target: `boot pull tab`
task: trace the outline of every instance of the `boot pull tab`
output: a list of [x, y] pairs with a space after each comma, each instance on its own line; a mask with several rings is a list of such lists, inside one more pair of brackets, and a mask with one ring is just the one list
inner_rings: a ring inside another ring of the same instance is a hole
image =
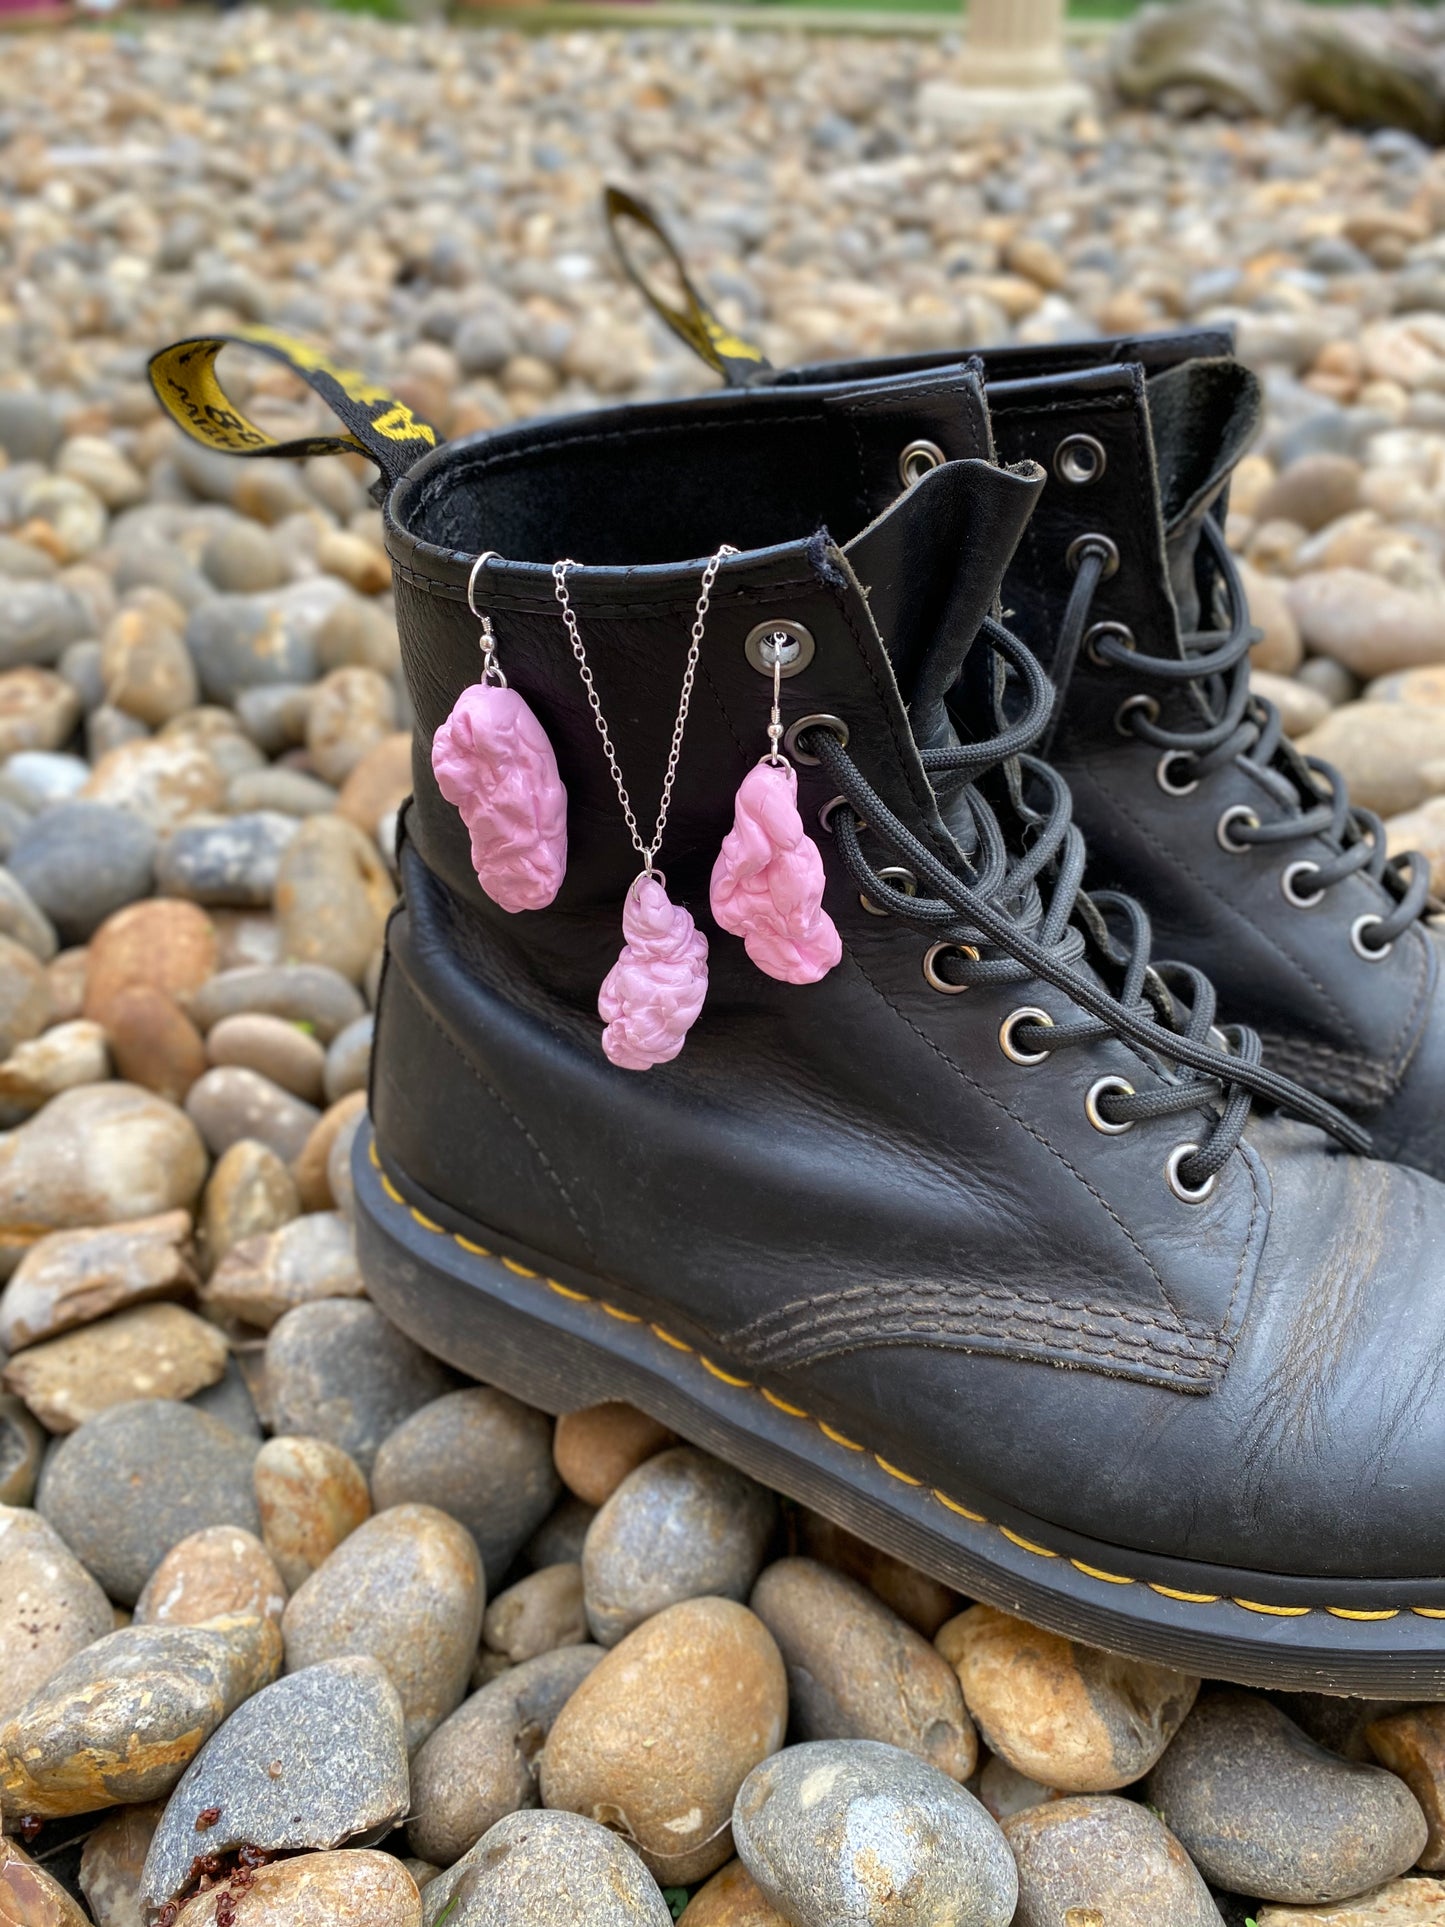
[[[666, 325], [731, 387], [745, 387], [770, 365], [759, 347], [728, 329], [699, 292], [687, 272], [681, 254], [652, 207], [626, 190], [609, 184], [603, 192], [604, 217], [622, 269]], [[629, 222], [641, 228], [662, 250], [673, 273], [669, 278], [658, 263], [643, 261], [625, 227]], [[658, 284], [674, 278], [681, 300]]]
[[[213, 450], [244, 457], [271, 456], [294, 457], [359, 451], [377, 464], [388, 487], [443, 439], [434, 427], [415, 416], [409, 406], [356, 370], [343, 368], [306, 343], [264, 325], [180, 341], [153, 354], [147, 366], [152, 386], [163, 408], [190, 438]], [[288, 367], [322, 397], [349, 432], [279, 441], [246, 417], [224, 392], [216, 373], [216, 358], [227, 343], [253, 348]]]

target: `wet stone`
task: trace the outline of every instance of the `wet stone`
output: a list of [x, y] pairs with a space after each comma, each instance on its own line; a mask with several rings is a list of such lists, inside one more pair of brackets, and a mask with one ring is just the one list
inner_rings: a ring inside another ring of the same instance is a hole
[[791, 1735], [798, 1740], [873, 1739], [913, 1752], [958, 1781], [967, 1780], [977, 1764], [977, 1741], [954, 1670], [934, 1648], [862, 1585], [809, 1559], [789, 1558], [769, 1566], [756, 1583], [749, 1604], [776, 1640], [788, 1671]]
[[279, 1622], [286, 1602], [286, 1589], [276, 1566], [259, 1539], [238, 1527], [210, 1527], [188, 1536], [169, 1550], [151, 1576], [132, 1610], [134, 1624], [198, 1624], [213, 1618], [239, 1615], [267, 1617]]
[[191, 1762], [168, 1802], [147, 1856], [141, 1887], [142, 1902], [156, 1910], [185, 1890], [197, 1851], [225, 1855], [246, 1844], [270, 1852], [331, 1849], [353, 1839], [376, 1840], [408, 1810], [408, 1775], [400, 1701], [383, 1668], [373, 1659], [353, 1657], [326, 1661], [275, 1681], [238, 1708]]
[[178, 1210], [115, 1225], [55, 1233], [38, 1241], [22, 1259], [0, 1297], [0, 1349], [13, 1352], [138, 1303], [159, 1299], [190, 1298], [196, 1283], [190, 1252], [191, 1214]]
[[259, 1073], [233, 1064], [209, 1069], [191, 1087], [186, 1100], [187, 1111], [213, 1154], [218, 1156], [243, 1139], [253, 1139], [268, 1145], [281, 1158], [289, 1162], [299, 1153], [319, 1115], [317, 1110]]
[[279, 1229], [245, 1239], [228, 1250], [203, 1288], [202, 1301], [209, 1312], [269, 1330], [286, 1312], [301, 1304], [334, 1298], [363, 1296], [365, 1288], [358, 1266], [350, 1227], [339, 1212], [319, 1212], [296, 1218]]
[[416, 1884], [404, 1866], [388, 1853], [357, 1848], [337, 1852], [307, 1854], [232, 1876], [186, 1904], [176, 1918], [175, 1927], [338, 1927], [338, 1923], [364, 1923], [366, 1927], [421, 1927], [421, 1904]]
[[129, 1307], [97, 1322], [34, 1345], [9, 1361], [0, 1377], [5, 1389], [18, 1395], [51, 1433], [68, 1433], [112, 1407], [143, 1399], [184, 1399], [223, 1377], [229, 1351], [223, 1333], [180, 1305], [160, 1302]]
[[591, 1506], [601, 1506], [633, 1470], [676, 1441], [673, 1433], [648, 1415], [621, 1401], [612, 1401], [563, 1414], [555, 1424], [554, 1455], [558, 1473], [569, 1490]]
[[535, 1769], [537, 1758], [561, 1709], [603, 1656], [600, 1648], [580, 1645], [539, 1656], [514, 1667], [476, 1692], [423, 1743], [413, 1760], [408, 1838], [414, 1853], [442, 1867], [455, 1863], [490, 1828], [509, 1813], [540, 1805]]
[[31, 1504], [47, 1442], [46, 1432], [26, 1409], [21, 1400], [10, 1394], [0, 1394], [0, 1507], [27, 1507]]
[[521, 1547], [554, 1503], [559, 1488], [551, 1458], [552, 1423], [547, 1416], [490, 1387], [473, 1387], [449, 1393], [417, 1410], [386, 1437], [376, 1453], [372, 1479], [373, 1498], [379, 1508], [412, 1500], [441, 1508], [466, 1526], [476, 1540], [489, 1580], [505, 1575]]
[[1075, 1927], [1092, 1917], [1103, 1922], [1130, 1920], [1168, 1922], [1170, 1927], [1222, 1927], [1222, 1918], [1195, 1866], [1178, 1841], [1147, 1807], [1117, 1796], [1074, 1797], [1032, 1807], [1005, 1821], [1003, 1831], [1018, 1869], [1019, 1900], [1012, 1927]]
[[956, 1782], [913, 1755], [872, 1741], [822, 1741], [788, 1748], [756, 1767], [739, 1792], [732, 1820], [738, 1855], [765, 1897], [796, 1927], [829, 1927], [843, 1919], [863, 1927], [888, 1927], [900, 1917], [896, 1896], [907, 1892], [910, 1917], [919, 1921], [947, 1920], [959, 1927], [1005, 1927], [1013, 1919], [1017, 1893], [1015, 1865], [1001, 1831], [979, 1803]]
[[103, 1637], [62, 1666], [0, 1731], [0, 1804], [6, 1816], [62, 1817], [114, 1805], [156, 1799], [169, 1792], [207, 1737], [245, 1700], [276, 1676], [281, 1656], [281, 1635], [272, 1620], [245, 1617], [212, 1621], [204, 1626], [131, 1626]]
[[147, 1927], [138, 1893], [145, 1856], [164, 1807], [159, 1801], [120, 1809], [97, 1825], [86, 1840], [79, 1867], [79, 1883], [97, 1927]]
[[1145, 1796], [1211, 1883], [1262, 1899], [1301, 1904], [1347, 1898], [1401, 1874], [1416, 1861], [1429, 1839], [1426, 1817], [1404, 1781], [1381, 1768], [1347, 1762], [1317, 1746], [1279, 1710], [1258, 1696], [1232, 1690], [1211, 1692], [1201, 1700], [1145, 1783]]
[[483, 1622], [483, 1644], [515, 1665], [560, 1648], [581, 1644], [588, 1640], [581, 1565], [573, 1561], [540, 1569], [522, 1578], [491, 1600]]
[[292, 1597], [283, 1619], [287, 1669], [291, 1674], [326, 1659], [366, 1654], [382, 1662], [401, 1698], [408, 1751], [424, 1740], [463, 1699], [485, 1607], [485, 1584], [473, 1541], [454, 1521], [431, 1506], [403, 1505], [378, 1513], [352, 1533]]
[[459, 1864], [427, 1885], [423, 1897], [425, 1927], [521, 1927], [670, 1927], [672, 1915], [657, 1885], [630, 1847], [614, 1831], [568, 1812], [518, 1812], [498, 1822]]
[[115, 1601], [131, 1606], [166, 1553], [187, 1535], [213, 1525], [234, 1525], [256, 1533], [260, 1524], [252, 1488], [253, 1445], [220, 1422], [186, 1404], [158, 1399], [111, 1407], [60, 1442], [47, 1455], [35, 1504]]
[[1131, 1783], [1149, 1770], [1177, 1732], [1198, 1691], [1198, 1679], [1143, 1661], [1131, 1660], [1070, 1641], [989, 1607], [975, 1606], [946, 1624], [937, 1635], [936, 1646], [957, 1672], [966, 1704], [988, 1748], [1025, 1776], [1065, 1792], [1110, 1791]]
[[33, 819], [17, 837], [8, 860], [11, 871], [66, 942], [85, 942], [114, 911], [149, 895], [159, 840], [153, 828], [140, 818], [106, 803], [74, 800]]
[[157, 887], [167, 894], [208, 905], [238, 907], [265, 906], [271, 903], [282, 856], [296, 829], [296, 819], [276, 812], [259, 811], [231, 817], [223, 822], [181, 825], [161, 846], [156, 865]]
[[[369, 1474], [381, 1444], [412, 1414], [449, 1391], [454, 1381], [450, 1371], [413, 1343], [368, 1302], [325, 1299], [287, 1312], [272, 1329], [265, 1352], [275, 1431], [323, 1438], [342, 1448]], [[422, 1490], [420, 1479], [404, 1493], [385, 1483], [376, 1488], [377, 1505], [396, 1504], [403, 1496], [437, 1504], [432, 1492], [448, 1490], [443, 1468], [427, 1463], [439, 1476]], [[464, 1500], [466, 1483], [458, 1473]]]
[[372, 1513], [366, 1480], [358, 1467], [339, 1447], [317, 1438], [282, 1436], [266, 1440], [254, 1462], [254, 1484], [265, 1544], [290, 1591], [299, 1588]]
[[26, 1507], [0, 1506], [0, 1723], [10, 1719], [70, 1659], [113, 1629], [112, 1609], [102, 1590], [43, 1518]]

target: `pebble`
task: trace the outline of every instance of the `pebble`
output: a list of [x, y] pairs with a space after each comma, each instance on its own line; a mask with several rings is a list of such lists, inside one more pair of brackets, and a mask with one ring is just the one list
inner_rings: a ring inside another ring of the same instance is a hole
[[276, 756], [305, 743], [307, 714], [315, 684], [270, 684], [244, 691], [238, 699], [233, 714], [252, 741], [268, 756]]
[[12, 1353], [132, 1306], [158, 1299], [189, 1299], [197, 1283], [190, 1246], [191, 1220], [189, 1212], [177, 1210], [114, 1225], [54, 1233], [39, 1240], [23, 1257], [0, 1297], [0, 1351]]
[[1350, 1900], [1313, 1907], [1264, 1906], [1257, 1909], [1256, 1927], [1435, 1927], [1445, 1916], [1445, 1881], [1430, 1879], [1401, 1879]]
[[54, 1819], [114, 1805], [153, 1800], [169, 1792], [206, 1739], [243, 1701], [277, 1676], [281, 1658], [281, 1636], [273, 1620], [240, 1616], [196, 1626], [157, 1625], [129, 1626], [101, 1638], [61, 1666], [0, 1731], [0, 1796], [6, 1812]]
[[1262, 1899], [1302, 1904], [1349, 1898], [1405, 1872], [1427, 1847], [1427, 1818], [1404, 1782], [1382, 1768], [1347, 1762], [1317, 1746], [1286, 1715], [1259, 1696], [1228, 1690], [1211, 1692], [1201, 1700], [1145, 1783], [1145, 1796], [1211, 1883]]
[[111, 1407], [59, 1442], [46, 1457], [36, 1500], [37, 1508], [118, 1603], [132, 1606], [165, 1554], [183, 1538], [209, 1525], [234, 1525], [256, 1533], [260, 1523], [252, 1487], [252, 1463], [257, 1449], [221, 1422], [183, 1402], [144, 1400]]
[[20, 390], [0, 392], [0, 446], [13, 462], [38, 461], [48, 463], [62, 443], [63, 430], [60, 413], [51, 395]]
[[554, 1458], [559, 1475], [569, 1490], [591, 1506], [601, 1506], [636, 1467], [677, 1441], [674, 1434], [662, 1424], [628, 1404], [614, 1401], [579, 1409], [557, 1418], [554, 1439]]
[[183, 638], [186, 611], [161, 589], [139, 589], [109, 625], [104, 640], [100, 667], [106, 693], [106, 702], [155, 730], [196, 705], [200, 691], [195, 669]]
[[46, 1433], [16, 1396], [0, 1392], [0, 1507], [28, 1507], [31, 1503], [48, 1441]]
[[1429, 762], [1445, 758], [1445, 708], [1407, 706], [1399, 703], [1353, 702], [1331, 711], [1320, 726], [1298, 740], [1303, 754], [1325, 758], [1340, 767], [1356, 804], [1390, 818], [1418, 807], [1432, 792], [1424, 771]]
[[185, 1108], [212, 1154], [218, 1156], [242, 1140], [256, 1140], [268, 1146], [285, 1162], [298, 1156], [319, 1116], [316, 1108], [256, 1071], [235, 1064], [209, 1068], [189, 1089]]
[[216, 589], [231, 594], [250, 594], [280, 587], [288, 578], [289, 571], [278, 545], [265, 528], [241, 516], [234, 516], [227, 519], [206, 544], [201, 556], [201, 565]]
[[280, 1621], [287, 1597], [285, 1585], [267, 1550], [255, 1535], [233, 1526], [208, 1527], [183, 1539], [170, 1549], [151, 1575], [136, 1602], [132, 1616], [133, 1624], [198, 1624], [219, 1616], [258, 1616]]
[[612, 1830], [570, 1813], [518, 1812], [499, 1821], [456, 1866], [430, 1883], [423, 1894], [425, 1927], [546, 1927], [668, 1927], [673, 1917], [658, 1887], [629, 1846]]
[[72, 801], [38, 815], [18, 836], [8, 859], [9, 868], [66, 943], [86, 942], [114, 912], [150, 894], [159, 839], [150, 824], [124, 810], [101, 802]]
[[331, 1556], [293, 1595], [283, 1618], [287, 1671], [293, 1673], [324, 1660], [360, 1654], [380, 1660], [398, 1691], [404, 1713], [407, 1751], [412, 1751], [462, 1702], [485, 1607], [485, 1583], [473, 1540], [452, 1519], [432, 1506], [407, 1504], [380, 1511], [344, 1539]]
[[11, 1840], [0, 1837], [0, 1918], [19, 1927], [91, 1927], [85, 1914], [63, 1887]]
[[242, 773], [232, 779], [227, 788], [227, 806], [233, 813], [256, 812], [274, 812], [301, 819], [333, 811], [337, 802], [337, 793], [329, 786], [300, 770], [278, 764], [266, 768]]
[[[453, 1389], [452, 1372], [413, 1343], [369, 1303], [349, 1300], [323, 1300], [288, 1311], [272, 1329], [266, 1345], [266, 1372], [273, 1407], [274, 1431], [323, 1438], [342, 1448], [369, 1476], [381, 1445], [411, 1415]], [[465, 1503], [467, 1476], [428, 1465], [438, 1476], [425, 1490], [445, 1490], [454, 1475]], [[383, 1483], [377, 1490], [378, 1504], [397, 1503], [402, 1495]], [[466, 1434], [454, 1427], [449, 1435], [459, 1444]], [[412, 1490], [405, 1497], [423, 1499], [423, 1492]], [[483, 1426], [483, 1439], [494, 1436]]]
[[260, 1419], [248, 1385], [247, 1377], [234, 1354], [228, 1360], [225, 1373], [215, 1384], [193, 1395], [187, 1402], [193, 1408], [217, 1420], [229, 1429], [250, 1441], [260, 1442], [261, 1432]]
[[799, 1549], [811, 1558], [839, 1570], [863, 1584], [924, 1637], [931, 1640], [944, 1622], [959, 1611], [959, 1596], [948, 1587], [891, 1554], [873, 1546], [822, 1515], [800, 1507], [797, 1516]]
[[47, 963], [55, 957], [59, 944], [54, 926], [19, 880], [8, 869], [0, 869], [0, 933], [20, 943], [41, 961]]
[[1032, 1807], [1004, 1822], [1003, 1832], [1018, 1869], [1019, 1900], [1012, 1927], [1076, 1927], [1092, 1915], [1097, 1921], [1130, 1920], [1167, 1922], [1170, 1927], [1224, 1927], [1221, 1916], [1195, 1866], [1177, 1840], [1147, 1807], [1111, 1795], [1071, 1798]]
[[204, 1032], [226, 1017], [245, 1011], [265, 1012], [294, 1023], [306, 1023], [324, 1045], [366, 1012], [358, 991], [337, 971], [322, 963], [243, 966], [216, 974], [190, 998], [190, 1014]]
[[101, 1821], [85, 1839], [77, 1880], [97, 1927], [147, 1927], [139, 1899], [139, 1885], [145, 1857], [163, 1809], [163, 1802], [152, 1802], [119, 1809]]
[[237, 1065], [257, 1072], [309, 1104], [318, 1104], [322, 1098], [327, 1054], [315, 1039], [295, 1025], [263, 1013], [244, 1013], [224, 1019], [207, 1033], [205, 1051], [212, 1066]]
[[339, 1033], [325, 1052], [323, 1079], [326, 1100], [330, 1105], [353, 1092], [365, 1090], [368, 1080], [375, 1021], [370, 1012]]
[[121, 909], [107, 919], [91, 938], [87, 966], [84, 1015], [107, 1025], [112, 1001], [121, 991], [137, 985], [181, 999], [200, 988], [215, 971], [217, 951], [215, 928], [201, 907], [177, 899], [157, 898]]
[[908, 1752], [868, 1740], [834, 1740], [791, 1746], [751, 1771], [737, 1797], [732, 1823], [739, 1857], [767, 1900], [795, 1927], [828, 1927], [845, 1920], [853, 1927], [892, 1927], [893, 1922], [949, 1922], [952, 1927], [1005, 1927], [1014, 1917], [1018, 1886], [1014, 1863], [1001, 1831], [976, 1799], [949, 1777]]
[[580, 1563], [587, 1533], [597, 1510], [568, 1493], [559, 1502], [533, 1533], [523, 1549], [520, 1563], [533, 1570], [564, 1563]]
[[184, 824], [173, 832], [160, 847], [156, 865], [157, 887], [167, 895], [185, 898], [204, 905], [235, 907], [266, 907], [272, 902], [282, 856], [296, 830], [296, 819], [272, 810], [238, 814], [219, 822]]
[[366, 666], [388, 676], [395, 676], [402, 668], [395, 619], [374, 603], [350, 597], [334, 606], [314, 635], [317, 660], [322, 671], [352, 665]]
[[218, 594], [192, 611], [185, 630], [185, 643], [196, 668], [205, 699], [212, 702], [232, 705], [243, 690], [264, 684], [313, 682], [318, 668], [313, 633], [295, 620], [273, 595]]
[[761, 1622], [744, 1607], [725, 1599], [693, 1599], [668, 1607], [626, 1636], [591, 1672], [559, 1713], [541, 1755], [539, 1781], [543, 1804], [620, 1824], [655, 1876], [670, 1886], [690, 1884], [713, 1872], [732, 1855], [729, 1813], [746, 1776], [782, 1744], [787, 1717], [787, 1678], [776, 1644]]
[[99, 1025], [80, 1020], [54, 1024], [35, 1038], [18, 1045], [0, 1064], [0, 1129], [24, 1122], [60, 1091], [107, 1080], [113, 1067], [105, 1033]]
[[61, 676], [49, 670], [26, 666], [0, 673], [0, 759], [24, 750], [57, 750], [64, 746], [79, 720], [80, 703], [73, 689]]
[[268, 1439], [260, 1448], [253, 1465], [254, 1488], [264, 1542], [288, 1590], [295, 1592], [372, 1513], [367, 1481], [356, 1463], [338, 1447], [319, 1438], [285, 1435]]
[[336, 810], [368, 835], [376, 836], [383, 819], [396, 810], [412, 791], [412, 741], [409, 731], [385, 735], [362, 755], [341, 784], [336, 803]]
[[463, 1524], [475, 1539], [490, 1584], [504, 1577], [524, 1543], [551, 1508], [560, 1491], [551, 1456], [552, 1422], [543, 1414], [494, 1389], [474, 1385], [426, 1403], [391, 1430], [376, 1453], [371, 1479], [374, 1502], [380, 1508], [414, 1501], [439, 1508]]
[[285, 957], [299, 963], [327, 962], [350, 982], [358, 984], [382, 939], [385, 923], [396, 897], [392, 882], [374, 843], [353, 825], [334, 815], [320, 815], [303, 820], [281, 859], [274, 897]]
[[7, 582], [0, 606], [0, 670], [26, 664], [53, 665], [67, 646], [91, 633], [90, 611], [71, 587], [59, 581], [21, 580]]
[[216, 763], [202, 748], [188, 741], [148, 738], [123, 742], [99, 757], [80, 795], [126, 810], [162, 833], [178, 826], [195, 813], [222, 809], [226, 798], [226, 784]]
[[122, 1309], [99, 1321], [36, 1344], [9, 1361], [0, 1376], [5, 1389], [16, 1394], [51, 1433], [66, 1434], [110, 1408], [137, 1400], [186, 1398], [223, 1377], [229, 1350], [222, 1332], [178, 1304], [158, 1302]]
[[1253, 694], [1269, 701], [1280, 711], [1286, 736], [1297, 738], [1320, 726], [1329, 714], [1331, 706], [1324, 695], [1292, 677], [1277, 675], [1256, 669], [1251, 673], [1251, 689]]
[[146, 983], [127, 983], [114, 992], [105, 1004], [105, 1030], [117, 1075], [176, 1104], [182, 1103], [207, 1068], [204, 1040], [177, 1001], [169, 992]]
[[201, 1215], [201, 1240], [210, 1265], [215, 1268], [237, 1244], [279, 1229], [300, 1215], [300, 1202], [288, 1167], [273, 1149], [257, 1140], [243, 1138], [224, 1151], [213, 1167], [204, 1192]]
[[[174, 1927], [338, 1927], [339, 1922], [365, 1923], [365, 1927], [422, 1927], [422, 1910], [417, 1885], [405, 1867], [389, 1853], [358, 1848], [336, 1852], [306, 1854], [255, 1869], [244, 1880], [237, 1874], [187, 1903], [176, 1918]], [[453, 1915], [452, 1927], [462, 1927]]]
[[1037, 1805], [1067, 1797], [1018, 1772], [1002, 1759], [990, 1755], [977, 1776], [976, 1790], [978, 1797], [993, 1817], [1001, 1822], [1015, 1814]]
[[295, 1306], [324, 1299], [361, 1297], [365, 1293], [349, 1225], [339, 1212], [319, 1212], [296, 1218], [276, 1231], [258, 1234], [231, 1247], [202, 1289], [202, 1302], [209, 1313], [267, 1330]]
[[1299, 456], [1268, 485], [1251, 510], [1256, 520], [1280, 519], [1291, 521], [1308, 530], [1317, 530], [1354, 509], [1359, 501], [1362, 477], [1361, 464], [1345, 454], [1324, 452]]
[[692, 1916], [690, 1927], [789, 1927], [785, 1918], [772, 1907], [740, 1861], [733, 1860], [721, 1869], [693, 1894], [688, 1910]]
[[872, 1739], [912, 1752], [960, 1782], [970, 1778], [977, 1764], [977, 1739], [953, 1668], [925, 1639], [859, 1583], [810, 1559], [788, 1558], [767, 1567], [754, 1587], [749, 1604], [776, 1640], [788, 1672], [791, 1734], [798, 1740]]
[[302, 1149], [292, 1163], [291, 1170], [304, 1210], [327, 1211], [340, 1206], [341, 1201], [333, 1185], [333, 1154], [339, 1141], [352, 1138], [366, 1114], [366, 1092], [353, 1091], [330, 1105], [313, 1127]]
[[1445, 1706], [1426, 1705], [1377, 1719], [1366, 1730], [1366, 1739], [1376, 1760], [1403, 1779], [1424, 1812], [1429, 1828], [1429, 1838], [1417, 1864], [1430, 1873], [1445, 1869]]
[[1163, 1755], [1195, 1701], [1199, 1679], [1147, 1662], [1110, 1654], [1035, 1627], [991, 1607], [976, 1605], [946, 1624], [937, 1635], [936, 1647], [957, 1672], [966, 1704], [987, 1746], [1017, 1771], [1048, 1786], [1070, 1793], [1111, 1791], [1139, 1779]]
[[112, 1607], [101, 1588], [44, 1518], [22, 1505], [0, 1504], [0, 1726], [11, 1719], [67, 1662], [113, 1629]]
[[52, 995], [47, 974], [42, 964], [28, 948], [8, 937], [0, 936], [0, 1057], [6, 1057], [20, 1045], [36, 1037], [50, 1022], [54, 1013]]
[[536, 1760], [561, 1709], [603, 1657], [600, 1647], [576, 1645], [517, 1664], [475, 1693], [422, 1744], [413, 1760], [408, 1838], [412, 1852], [443, 1868], [451, 1865], [469, 1851], [483, 1834], [509, 1813], [541, 1805], [535, 1771]]
[[1393, 584], [1361, 568], [1339, 567], [1300, 574], [1289, 586], [1288, 600], [1307, 650], [1334, 659], [1363, 681], [1394, 671], [1445, 661], [1445, 599]]
[[483, 1644], [515, 1666], [556, 1649], [586, 1643], [588, 1635], [581, 1564], [567, 1561], [530, 1573], [491, 1599], [483, 1621]]
[[[396, 733], [396, 701], [391, 682], [375, 669], [355, 666], [331, 670], [316, 686], [307, 714], [306, 747], [313, 770], [323, 781], [340, 788], [368, 754]], [[383, 562], [389, 582], [389, 566]], [[40, 747], [58, 747], [47, 743]]]
[[372, 1658], [348, 1657], [324, 1661], [275, 1681], [239, 1707], [194, 1758], [171, 1795], [147, 1855], [141, 1886], [142, 1904], [157, 1911], [187, 1888], [199, 1844], [207, 1853], [226, 1855], [245, 1845], [270, 1853], [332, 1849], [354, 1838], [379, 1838], [407, 1813], [408, 1773], [401, 1702], [384, 1668]]

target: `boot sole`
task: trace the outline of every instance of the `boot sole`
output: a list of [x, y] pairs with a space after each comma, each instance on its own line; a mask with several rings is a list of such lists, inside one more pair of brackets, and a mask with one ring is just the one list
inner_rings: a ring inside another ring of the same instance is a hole
[[964, 1593], [1068, 1637], [1203, 1676], [1259, 1687], [1389, 1698], [1445, 1698], [1445, 1582], [1337, 1581], [1207, 1567], [1113, 1548], [995, 1506], [986, 1511], [918, 1480], [772, 1391], [728, 1371], [679, 1338], [609, 1300], [605, 1289], [471, 1223], [380, 1164], [369, 1125], [358, 1134], [353, 1158], [358, 1252], [370, 1299], [415, 1342], [469, 1374], [553, 1415], [611, 1399], [628, 1401], [699, 1446]]

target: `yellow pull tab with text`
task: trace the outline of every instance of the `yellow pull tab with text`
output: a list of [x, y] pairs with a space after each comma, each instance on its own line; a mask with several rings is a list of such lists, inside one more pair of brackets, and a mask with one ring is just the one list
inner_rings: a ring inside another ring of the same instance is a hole
[[[693, 284], [677, 248], [653, 208], [626, 190], [611, 185], [604, 189], [604, 214], [615, 249], [625, 272], [666, 325], [731, 386], [746, 386], [770, 366], [761, 349], [725, 326]], [[626, 231], [626, 223], [636, 224], [659, 245], [672, 269], [682, 298], [680, 303], [661, 292], [654, 274], [639, 258]]]

